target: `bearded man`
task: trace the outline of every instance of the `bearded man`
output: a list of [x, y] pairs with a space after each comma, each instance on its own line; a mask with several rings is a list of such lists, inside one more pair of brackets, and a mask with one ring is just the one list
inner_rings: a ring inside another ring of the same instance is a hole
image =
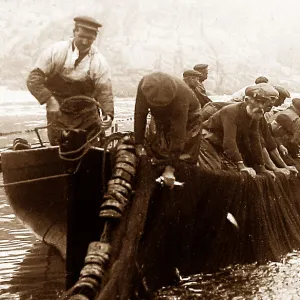
[[251, 176], [255, 176], [257, 172], [260, 173], [268, 172], [265, 167], [263, 157], [259, 124], [264, 115], [265, 109], [271, 105], [278, 97], [278, 93], [274, 87], [268, 84], [264, 83], [251, 86], [246, 88], [244, 102], [229, 105], [222, 108], [211, 116], [210, 118], [203, 123], [203, 129], [202, 133], [204, 138], [201, 143], [201, 149], [199, 157], [200, 165], [209, 169], [232, 169], [249, 173]]

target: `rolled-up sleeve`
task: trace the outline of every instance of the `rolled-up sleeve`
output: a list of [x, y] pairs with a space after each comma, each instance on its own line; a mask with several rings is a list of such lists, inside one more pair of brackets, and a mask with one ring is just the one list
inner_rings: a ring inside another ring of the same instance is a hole
[[103, 115], [108, 115], [114, 118], [114, 100], [112, 88], [111, 77], [111, 73], [110, 68], [105, 58], [97, 52], [95, 59], [94, 57], [94, 62], [96, 66], [94, 73], [95, 89], [94, 96], [100, 105]]
[[51, 91], [45, 86], [47, 76], [51, 73], [54, 67], [53, 62], [53, 47], [49, 47], [44, 51], [42, 53], [38, 58], [35, 64], [33, 69], [30, 73], [27, 79], [27, 87], [31, 94], [38, 100], [40, 104], [45, 104], [52, 95]]

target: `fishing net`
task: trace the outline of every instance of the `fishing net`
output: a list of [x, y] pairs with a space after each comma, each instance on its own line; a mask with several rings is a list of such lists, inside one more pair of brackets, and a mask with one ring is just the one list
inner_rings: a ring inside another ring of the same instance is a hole
[[[231, 264], [240, 264], [256, 262], [261, 264], [271, 261], [276, 261], [289, 252], [300, 247], [300, 181], [296, 176], [288, 177], [278, 174], [275, 181], [270, 175], [258, 175], [253, 179], [246, 173], [223, 171], [211, 171], [179, 162], [175, 166], [176, 180], [185, 183], [183, 187], [176, 186], [172, 189], [159, 185], [154, 181], [163, 171], [162, 167], [154, 168], [148, 159], [144, 158], [140, 162], [136, 185], [136, 195], [123, 216], [112, 245], [113, 251], [109, 271], [106, 276], [98, 299], [133, 299], [137, 292], [142, 299], [142, 292], [153, 292], [159, 288], [173, 283], [176, 278], [176, 268], [183, 275], [205, 272], [211, 272]], [[237, 221], [236, 227], [230, 220], [229, 214]]]
[[99, 104], [92, 98], [82, 95], [67, 98], [60, 106], [60, 112], [59, 116], [56, 114], [47, 114], [48, 121], [51, 123], [48, 128], [48, 136], [51, 144], [55, 145], [60, 140], [61, 132], [64, 130], [80, 130], [86, 132], [86, 139], [88, 140], [100, 134], [101, 130], [101, 120], [99, 112]]

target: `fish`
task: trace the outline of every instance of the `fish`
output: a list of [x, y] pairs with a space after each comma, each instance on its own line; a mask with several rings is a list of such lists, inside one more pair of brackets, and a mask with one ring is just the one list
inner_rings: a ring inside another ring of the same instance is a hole
[[227, 220], [231, 223], [237, 228], [239, 229], [238, 223], [237, 222], [234, 216], [229, 212], [227, 214]]

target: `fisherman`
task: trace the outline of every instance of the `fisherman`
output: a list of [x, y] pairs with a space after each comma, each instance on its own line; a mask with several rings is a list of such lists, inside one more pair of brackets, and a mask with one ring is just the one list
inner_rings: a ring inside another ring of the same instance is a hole
[[[300, 98], [293, 98], [291, 105], [287, 108], [274, 114], [270, 119], [269, 117], [269, 122], [272, 127], [273, 136], [275, 132], [276, 139], [281, 143], [279, 150], [284, 156], [288, 153], [294, 158], [298, 158], [300, 150]], [[276, 134], [276, 126], [278, 130], [278, 124], [281, 124], [282, 129], [284, 128], [287, 134], [279, 136], [280, 132]], [[285, 116], [284, 119], [279, 116]]]
[[207, 95], [206, 90], [203, 84], [203, 83], [208, 77], [208, 65], [206, 64], [196, 64], [193, 69], [201, 74], [199, 78], [199, 82], [197, 87], [195, 88], [197, 97], [199, 100], [202, 108], [207, 103], [212, 102], [212, 101]]
[[[114, 106], [111, 81], [110, 69], [105, 58], [93, 44], [96, 39], [98, 32], [98, 28], [103, 27], [100, 23], [91, 17], [83, 16], [74, 17], [75, 25], [73, 32], [73, 38], [67, 41], [63, 41], [53, 44], [40, 55], [27, 80], [27, 87], [34, 97], [38, 100], [41, 105], [46, 104], [48, 128], [48, 135], [51, 145], [57, 145], [61, 132], [61, 128], [66, 127], [78, 128], [86, 131], [88, 137], [93, 137], [99, 133], [103, 135], [105, 130], [111, 126], [114, 115]], [[90, 102], [86, 98], [78, 99], [72, 105], [71, 109], [67, 107], [67, 103], [66, 99], [73, 96], [86, 96], [91, 98]], [[70, 111], [75, 111], [74, 118], [70, 120]], [[86, 113], [83, 115], [83, 108], [86, 108]], [[102, 117], [100, 117], [99, 108], [101, 108]]]
[[[199, 144], [201, 136], [201, 129], [200, 106], [196, 96], [193, 92], [182, 80], [162, 72], [155, 72], [143, 77], [139, 83], [136, 98], [134, 118], [134, 132], [137, 151], [139, 155], [147, 154], [157, 159], [165, 160], [170, 159], [175, 161], [182, 160], [192, 163], [196, 163], [199, 149]], [[147, 115], [150, 112], [156, 127], [155, 133], [149, 141], [145, 138]]]
[[[264, 117], [260, 121], [260, 126], [261, 142], [263, 147], [263, 151], [264, 161], [268, 169], [278, 173], [282, 173], [289, 176], [290, 172], [298, 173], [297, 169], [295, 168], [294, 163], [291, 159], [287, 159], [287, 149], [281, 144], [279, 140], [274, 138], [271, 128], [268, 124], [266, 120], [266, 114], [269, 114], [271, 110], [275, 107], [281, 106], [288, 95], [288, 91], [283, 88], [279, 86], [273, 86], [277, 91], [279, 95], [272, 104], [270, 102], [270, 106], [266, 106], [264, 110]], [[286, 161], [282, 157], [282, 156], [286, 158]], [[289, 164], [292, 164], [287, 166], [286, 162]]]
[[186, 84], [192, 89], [196, 96], [199, 102], [199, 103], [201, 107], [202, 95], [198, 87], [199, 87], [199, 79], [202, 75], [201, 73], [195, 70], [187, 70], [183, 72], [183, 79]]
[[245, 88], [245, 101], [229, 105], [222, 108], [214, 114], [206, 121], [203, 124], [203, 129], [202, 133], [204, 138], [201, 143], [201, 149], [199, 157], [200, 165], [209, 169], [214, 169], [237, 170], [246, 172], [254, 177], [258, 173], [270, 173], [265, 167], [263, 159], [262, 148], [260, 137], [259, 124], [260, 119], [263, 118], [264, 109], [274, 102], [274, 99], [278, 97], [278, 93], [275, 88], [268, 84], [259, 84]]
[[[264, 162], [267, 169], [272, 171], [275, 173], [281, 173], [289, 176], [291, 172], [298, 173], [297, 169], [295, 168], [294, 163], [291, 159], [286, 159], [286, 161], [282, 158], [278, 149], [282, 150], [283, 145], [273, 136], [271, 128], [266, 121], [265, 118], [261, 118], [259, 122], [259, 130], [260, 134], [263, 153]], [[284, 153], [283, 158], [288, 154]]]
[[[245, 91], [247, 87], [251, 86], [252, 85], [248, 85], [246, 86], [232, 94], [231, 101], [234, 102], [239, 102], [243, 101], [243, 100], [245, 96]], [[255, 79], [255, 84], [266, 83], [268, 83], [269, 82], [268, 78], [267, 78], [263, 76], [260, 76]]]
[[285, 157], [289, 154], [288, 150], [284, 145], [284, 144], [288, 144], [288, 141], [291, 140], [294, 134], [294, 124], [288, 116], [284, 114], [280, 114], [270, 123], [268, 123], [272, 135], [276, 141], [278, 146], [278, 149], [282, 156]]
[[286, 99], [291, 97], [289, 91], [282, 87], [277, 85], [275, 85], [274, 88], [278, 91], [279, 95], [278, 100], [277, 98], [272, 108], [269, 112], [266, 112], [264, 116], [267, 121], [278, 111], [278, 107], [282, 106], [284, 103]]
[[207, 120], [216, 112], [223, 107], [234, 103], [227, 101], [214, 101], [205, 104], [201, 111], [201, 115], [202, 119], [203, 122]]

